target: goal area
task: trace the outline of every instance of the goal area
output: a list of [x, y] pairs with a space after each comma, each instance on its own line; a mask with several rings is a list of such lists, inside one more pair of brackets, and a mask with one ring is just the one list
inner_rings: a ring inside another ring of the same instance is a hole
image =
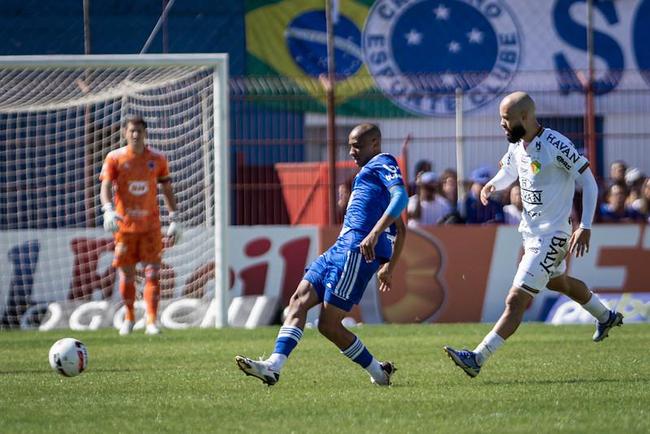
[[[228, 59], [226, 54], [178, 54], [168, 55], [17, 56], [0, 57], [0, 242], [3, 256], [0, 260], [0, 328], [69, 328], [80, 330], [120, 326], [124, 310], [118, 288], [118, 274], [111, 264], [114, 248], [113, 235], [104, 231], [99, 193], [101, 165], [109, 152], [125, 145], [121, 130], [126, 118], [141, 115], [148, 124], [146, 143], [166, 155], [178, 204], [177, 219], [184, 229], [181, 242], [171, 247], [165, 243], [161, 267], [161, 301], [159, 315], [164, 327], [171, 328], [226, 326], [228, 297], [227, 236], [230, 209], [228, 197]], [[144, 305], [142, 300], [143, 270], [138, 271], [137, 329], [143, 327]], [[170, 222], [160, 194], [162, 234]]]

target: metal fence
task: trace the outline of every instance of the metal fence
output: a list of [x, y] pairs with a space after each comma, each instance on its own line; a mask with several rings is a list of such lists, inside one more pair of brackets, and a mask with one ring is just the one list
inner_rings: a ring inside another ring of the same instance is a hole
[[[498, 161], [506, 149], [506, 141], [499, 125], [498, 105], [503, 96], [513, 90], [527, 90], [536, 101], [538, 116], [543, 125], [555, 129], [569, 137], [581, 151], [585, 143], [586, 97], [581, 87], [567, 84], [552, 72], [517, 73], [506, 89], [481, 88], [477, 76], [465, 73], [448, 86], [441, 77], [407, 77], [416, 90], [406, 95], [398, 89], [387, 93], [379, 89], [371, 78], [350, 80], [337, 91], [336, 126], [336, 165], [334, 186], [343, 186], [350, 183], [357, 170], [348, 156], [347, 135], [355, 124], [368, 121], [379, 124], [383, 137], [383, 150], [398, 156], [408, 181], [413, 182], [415, 164], [422, 159], [431, 161], [434, 171], [440, 173], [449, 168], [467, 174], [482, 166], [495, 173]], [[329, 222], [328, 190], [330, 183], [327, 167], [327, 119], [324, 89], [316, 79], [300, 80], [283, 77], [249, 77], [233, 77], [230, 82], [231, 222], [237, 225], [276, 224], [325, 224]], [[52, 113], [59, 134], [49, 134], [46, 154], [37, 149], [39, 141], [22, 147], [13, 132], [19, 127], [0, 119], [6, 127], [0, 134], [0, 202], [9, 211], [0, 217], [0, 230], [30, 227], [13, 210], [23, 209], [44, 218], [33, 218], [34, 228], [57, 227], [83, 227], [101, 224], [100, 218], [83, 219], [89, 211], [81, 195], [83, 187], [78, 181], [87, 176], [95, 182], [101, 168], [102, 156], [119, 141], [119, 125], [92, 131], [96, 159], [84, 158], [86, 139], [85, 116], [76, 116], [73, 124], [67, 125], [68, 112]], [[622, 71], [607, 89], [594, 88], [595, 100], [593, 115], [597, 152], [590, 157], [601, 180], [607, 179], [611, 162], [621, 160], [645, 174], [650, 174], [650, 153], [646, 149], [646, 142], [650, 141], [650, 85], [649, 74], [637, 71]], [[26, 171], [30, 163], [46, 183], [44, 187], [28, 177], [16, 178], [17, 171]], [[459, 120], [462, 124], [463, 161], [460, 169], [456, 162]], [[462, 90], [464, 111], [460, 117], [455, 116], [455, 85]], [[53, 163], [66, 168], [64, 178], [49, 176]], [[197, 198], [202, 188], [210, 189], [210, 183], [192, 182]], [[170, 154], [172, 169], [186, 167]], [[176, 175], [177, 180], [188, 178], [187, 171]], [[97, 198], [89, 205], [99, 209]], [[59, 213], [50, 217], [48, 209]]]
[[[232, 193], [234, 224], [275, 224], [326, 223], [328, 177], [323, 167], [327, 162], [325, 91], [316, 81], [301, 82], [287, 78], [271, 77], [245, 77], [231, 80], [231, 142], [234, 158]], [[409, 77], [418, 90], [409, 95], [384, 93], [372, 83], [359, 82], [337, 95], [336, 140], [337, 167], [335, 185], [348, 183], [355, 171], [348, 161], [347, 134], [354, 125], [362, 121], [376, 122], [382, 130], [384, 150], [399, 156], [411, 182], [416, 161], [429, 160], [438, 174], [447, 168], [456, 169], [457, 118], [455, 112], [455, 88], [441, 86], [437, 77]], [[464, 158], [462, 171], [467, 175], [475, 168], [486, 167], [494, 174], [507, 145], [499, 124], [498, 106], [502, 97], [514, 90], [525, 90], [536, 100], [538, 117], [543, 125], [557, 130], [572, 140], [579, 150], [585, 151], [585, 119], [588, 112], [584, 89], [549, 72], [518, 73], [506, 90], [483, 89], [481, 95], [476, 92], [476, 75], [466, 74], [455, 82], [463, 92], [462, 136]], [[645, 79], [648, 75], [638, 71], [623, 71], [614, 76], [617, 86], [593, 87], [596, 154], [590, 155], [596, 173], [601, 180], [607, 179], [611, 162], [622, 160], [646, 174], [650, 174], [650, 154], [644, 144], [650, 140], [650, 86]], [[432, 117], [418, 114], [412, 101], [424, 108], [420, 112], [437, 111]]]

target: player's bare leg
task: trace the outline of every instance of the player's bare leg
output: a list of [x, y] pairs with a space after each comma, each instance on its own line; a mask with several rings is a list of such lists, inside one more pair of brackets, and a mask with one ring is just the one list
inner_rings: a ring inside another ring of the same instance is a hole
[[396, 369], [391, 362], [380, 362], [373, 357], [359, 338], [342, 325], [342, 321], [347, 314], [347, 312], [330, 303], [325, 302], [322, 307], [318, 325], [319, 332], [329, 340], [335, 344], [344, 355], [368, 371], [374, 384], [385, 386], [391, 385], [391, 377]]
[[607, 337], [609, 332], [612, 328], [623, 324], [623, 316], [620, 312], [616, 312], [607, 308], [602, 302], [597, 295], [591, 292], [583, 281], [564, 274], [550, 280], [547, 286], [550, 289], [564, 294], [581, 305], [586, 310], [597, 320], [596, 329], [592, 339], [596, 342], [601, 341]]
[[119, 286], [120, 291], [125, 307], [125, 313], [124, 320], [120, 328], [119, 333], [122, 336], [130, 334], [132, 332], [135, 322], [135, 296], [136, 292], [135, 285], [135, 281], [136, 271], [135, 266], [124, 266], [119, 268], [119, 277], [120, 281]]
[[295, 291], [290, 300], [283, 326], [294, 326], [304, 330], [308, 310], [320, 303], [319, 298], [311, 283], [306, 280], [302, 280]]
[[504, 340], [514, 334], [523, 319], [526, 309], [532, 300], [532, 296], [519, 287], [512, 287], [510, 290], [505, 302], [506, 306], [505, 309], [500, 318], [494, 326], [492, 331], [498, 334]]
[[547, 286], [551, 290], [562, 293], [566, 295], [573, 300], [582, 305], [588, 302], [592, 296], [592, 292], [588, 288], [584, 282], [580, 280], [564, 274], [550, 280]]
[[532, 296], [522, 289], [512, 286], [506, 299], [506, 308], [490, 333], [486, 335], [482, 342], [478, 345], [474, 351], [464, 350], [456, 350], [453, 348], [445, 346], [444, 348], [449, 357], [472, 378], [479, 374], [481, 367], [487, 360], [492, 355], [505, 343], [505, 340], [515, 333], [522, 320], [527, 307], [532, 300]]
[[318, 321], [318, 328], [319, 332], [338, 347], [342, 351], [349, 347], [355, 341], [356, 336], [345, 327], [342, 324], [342, 320], [346, 317], [347, 312], [329, 303], [324, 303]]
[[247, 375], [256, 377], [269, 386], [275, 384], [279, 379], [280, 372], [287, 360], [289, 355], [301, 339], [309, 309], [321, 302], [311, 283], [306, 280], [302, 280], [291, 298], [287, 311], [287, 316], [278, 334], [274, 351], [268, 359], [257, 361], [241, 355], [236, 356], [237, 365]]
[[145, 333], [149, 335], [156, 335], [161, 333], [160, 329], [157, 323], [157, 314], [160, 296], [159, 272], [160, 268], [160, 264], [154, 263], [149, 263], [145, 265], [145, 277], [144, 298], [146, 305], [146, 326]]

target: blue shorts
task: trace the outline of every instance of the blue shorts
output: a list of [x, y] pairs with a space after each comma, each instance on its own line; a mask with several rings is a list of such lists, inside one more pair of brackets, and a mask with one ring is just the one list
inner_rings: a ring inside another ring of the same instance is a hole
[[385, 260], [376, 259], [369, 263], [363, 258], [359, 248], [350, 248], [348, 243], [337, 243], [310, 264], [303, 278], [311, 283], [321, 300], [333, 305], [345, 311], [350, 311], [354, 305], [359, 303], [370, 280], [377, 271], [379, 267]]

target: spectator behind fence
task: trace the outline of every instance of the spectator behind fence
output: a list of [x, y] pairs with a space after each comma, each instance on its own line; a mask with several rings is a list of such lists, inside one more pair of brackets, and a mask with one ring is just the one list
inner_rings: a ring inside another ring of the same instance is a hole
[[414, 169], [415, 174], [414, 181], [408, 184], [408, 195], [414, 195], [418, 193], [418, 188], [417, 184], [418, 178], [422, 173], [427, 172], [432, 172], [432, 162], [423, 159], [416, 162]]
[[626, 187], [625, 176], [627, 169], [626, 163], [621, 160], [618, 160], [613, 162], [610, 166], [610, 177], [606, 187], [608, 192], [611, 186], [615, 184], [620, 186]]
[[641, 214], [648, 223], [650, 223], [650, 178], [646, 178], [643, 183], [639, 198], [638, 198], [632, 203], [631, 208]]
[[454, 169], [448, 168], [443, 171], [440, 177], [440, 190], [442, 195], [449, 203], [453, 209], [457, 209], [458, 200], [457, 177], [457, 173]]
[[627, 193], [624, 187], [618, 184], [612, 184], [608, 190], [605, 203], [601, 204], [600, 211], [600, 220], [604, 223], [615, 223], [638, 222], [643, 221], [643, 217], [641, 214], [631, 207], [626, 206], [625, 202]]
[[417, 188], [418, 193], [413, 195], [409, 199], [407, 210], [409, 219], [408, 223], [408, 227], [416, 227], [424, 225], [434, 225], [439, 223], [446, 217], [453, 212], [453, 208], [447, 200], [437, 193], [438, 186], [437, 182], [439, 177], [433, 172], [423, 172], [416, 180]]
[[641, 197], [641, 193], [642, 187], [644, 183], [645, 177], [641, 171], [638, 168], [634, 167], [626, 169], [625, 177], [625, 181], [628, 192], [626, 200], [626, 205], [631, 206], [634, 201]]
[[489, 168], [482, 167], [474, 170], [471, 174], [471, 180], [472, 184], [470, 190], [466, 195], [465, 202], [466, 223], [471, 224], [496, 223], [504, 223], [504, 214], [502, 204], [497, 200], [490, 197], [487, 206], [482, 205], [480, 198], [480, 193], [482, 188], [491, 178], [491, 174]]
[[521, 198], [521, 194], [520, 187], [517, 183], [511, 186], [509, 193], [509, 204], [504, 206], [503, 208], [505, 219], [505, 223], [509, 225], [519, 225], [522, 217], [523, 204]]

